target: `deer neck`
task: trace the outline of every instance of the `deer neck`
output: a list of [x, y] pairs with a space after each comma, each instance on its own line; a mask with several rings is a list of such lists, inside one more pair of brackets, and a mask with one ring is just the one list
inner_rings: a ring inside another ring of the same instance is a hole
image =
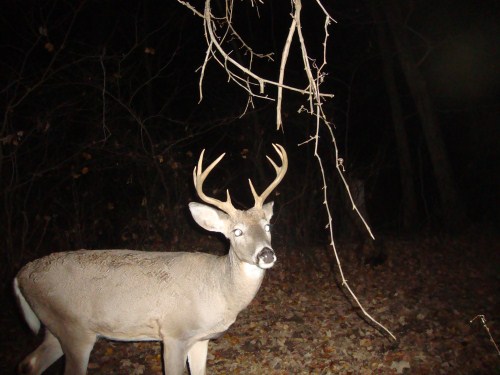
[[253, 299], [257, 293], [260, 287], [266, 271], [254, 265], [244, 262], [239, 259], [234, 251], [230, 249], [229, 253], [226, 257], [226, 266], [227, 282], [226, 289], [227, 291], [226, 298], [229, 308], [237, 313], [245, 308]]

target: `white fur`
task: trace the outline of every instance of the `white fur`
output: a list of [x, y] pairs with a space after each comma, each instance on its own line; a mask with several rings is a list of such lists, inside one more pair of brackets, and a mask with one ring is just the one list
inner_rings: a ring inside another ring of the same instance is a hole
[[244, 273], [247, 277], [254, 278], [258, 278], [263, 276], [264, 270], [258, 266], [247, 263], [243, 263], [243, 269]]
[[16, 277], [14, 280], [14, 291], [20, 307], [22, 311], [24, 317], [28, 325], [32, 331], [36, 334], [39, 332], [41, 325], [40, 321], [29, 305], [19, 288], [18, 281]]

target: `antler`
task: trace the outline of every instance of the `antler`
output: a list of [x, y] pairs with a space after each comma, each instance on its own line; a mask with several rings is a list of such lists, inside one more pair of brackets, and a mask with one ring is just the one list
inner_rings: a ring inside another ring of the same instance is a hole
[[219, 200], [205, 195], [202, 189], [204, 181], [208, 175], [212, 170], [220, 161], [225, 155], [225, 152], [221, 155], [213, 162], [209, 165], [207, 169], [203, 171], [202, 166], [205, 149], [203, 149], [199, 158], [197, 167], [194, 168], [193, 173], [194, 186], [200, 199], [220, 209], [230, 215], [233, 215], [236, 211], [235, 207], [232, 205], [230, 195], [227, 189], [227, 198], [225, 202]]
[[255, 202], [254, 207], [258, 208], [262, 208], [265, 200], [281, 181], [286, 173], [288, 165], [287, 155], [285, 149], [281, 145], [277, 144], [272, 144], [275, 150], [278, 154], [282, 162], [282, 166], [278, 167], [270, 157], [266, 155], [266, 157], [270, 162], [273, 166], [275, 170], [277, 175], [275, 179], [260, 196], [257, 194], [252, 183], [249, 178], [249, 183]]

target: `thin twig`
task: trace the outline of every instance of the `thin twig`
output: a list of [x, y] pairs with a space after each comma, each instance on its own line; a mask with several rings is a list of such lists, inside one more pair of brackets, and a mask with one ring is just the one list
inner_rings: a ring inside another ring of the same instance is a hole
[[290, 47], [294, 35], [296, 30], [296, 22], [295, 17], [292, 17], [292, 22], [290, 26], [287, 38], [283, 49], [281, 61], [280, 66], [278, 82], [277, 102], [276, 111], [276, 120], [277, 130], [283, 127], [282, 120], [282, 112], [283, 84], [286, 64], [288, 59]]
[[107, 142], [106, 141], [111, 134], [110, 130], [109, 129], [106, 124], [106, 90], [107, 92], [106, 84], [107, 78], [106, 74], [106, 70], [104, 62], [104, 58], [106, 53], [106, 49], [104, 48], [103, 47], [103, 52], [101, 56], [100, 57], [100, 62], [103, 73], [103, 86], [101, 94], [102, 98], [102, 126], [104, 138], [103, 136], [103, 142]]
[[490, 341], [493, 345], [496, 350], [497, 353], [500, 357], [500, 350], [492, 336], [490, 331], [486, 323], [486, 320], [485, 315], [481, 315], [476, 315], [472, 320], [471, 318], [470, 323], [477, 319], [480, 319], [482, 324], [486, 331], [489, 337]]

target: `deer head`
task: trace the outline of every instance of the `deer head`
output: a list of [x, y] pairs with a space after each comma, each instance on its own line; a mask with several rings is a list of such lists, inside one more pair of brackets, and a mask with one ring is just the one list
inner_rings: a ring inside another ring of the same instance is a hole
[[239, 260], [251, 265], [255, 265], [262, 269], [271, 268], [276, 260], [275, 254], [271, 247], [270, 220], [273, 214], [273, 202], [264, 204], [265, 200], [281, 181], [286, 174], [288, 163], [286, 152], [281, 145], [272, 144], [282, 162], [281, 168], [268, 156], [266, 156], [276, 171], [276, 177], [261, 195], [257, 194], [250, 178], [249, 183], [255, 203], [251, 209], [244, 211], [236, 209], [231, 202], [229, 190], [226, 191], [226, 200], [222, 201], [208, 196], [203, 192], [203, 183], [210, 173], [226, 154], [221, 155], [203, 171], [203, 163], [204, 149], [198, 161], [198, 165], [193, 170], [194, 185], [201, 200], [217, 208], [193, 202], [189, 204], [193, 217], [200, 226], [208, 230], [223, 233], [229, 240], [231, 245], [230, 249], [235, 253]]

